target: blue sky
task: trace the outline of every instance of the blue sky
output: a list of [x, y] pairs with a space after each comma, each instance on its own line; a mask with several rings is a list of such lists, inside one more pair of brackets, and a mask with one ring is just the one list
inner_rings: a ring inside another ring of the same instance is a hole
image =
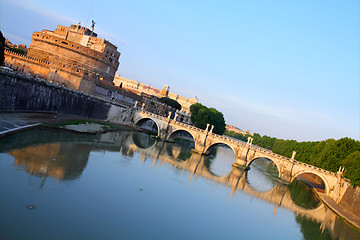
[[299, 141], [323, 140], [329, 138], [350, 137], [359, 141], [359, 8], [359, 0], [292, 0], [202, 1], [87, 1], [83, 0], [73, 1], [18, 1], [0, 0], [0, 29], [11, 42], [30, 44], [32, 32], [44, 29], [54, 30], [58, 24], [66, 26], [80, 22], [89, 27], [92, 18], [96, 23], [95, 29], [99, 37], [107, 39], [119, 47], [121, 54], [118, 74], [160, 88], [164, 85], [170, 85], [170, 91], [189, 97], [198, 97], [200, 103], [216, 108], [223, 113], [227, 123], [235, 125], [244, 130], [285, 139], [295, 139]]

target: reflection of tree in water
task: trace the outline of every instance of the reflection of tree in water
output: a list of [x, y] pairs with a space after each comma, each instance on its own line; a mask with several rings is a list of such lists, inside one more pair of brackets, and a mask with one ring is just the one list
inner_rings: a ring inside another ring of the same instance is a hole
[[191, 156], [192, 155], [191, 148], [188, 148], [182, 147], [180, 153], [177, 158], [178, 159], [184, 161], [188, 160]]
[[208, 169], [210, 170], [210, 167], [214, 162], [216, 158], [218, 148], [215, 146], [213, 146], [208, 149], [204, 158], [204, 166]]
[[278, 174], [278, 170], [274, 162], [266, 158], [256, 158], [250, 165], [250, 170], [247, 171], [246, 174], [247, 181], [252, 188], [257, 191], [262, 192], [266, 192], [274, 188], [277, 183]]
[[300, 224], [301, 228], [301, 231], [305, 240], [324, 240], [333, 239], [329, 230], [327, 229], [321, 230], [321, 224], [309, 219], [303, 217], [297, 216], [296, 217], [296, 221]]
[[292, 199], [295, 204], [304, 208], [309, 209], [315, 208], [319, 205], [320, 201], [309, 186], [305, 183], [296, 179], [291, 183], [289, 184], [289, 188], [291, 196]]
[[147, 134], [139, 132], [132, 132], [132, 138], [134, 143], [138, 148], [145, 149], [152, 147], [155, 143], [155, 141], [152, 137]]
[[192, 146], [192, 144], [187, 142], [181, 142], [179, 143], [166, 143], [165, 146], [166, 152], [168, 156], [174, 157], [177, 159], [175, 160], [185, 161], [189, 159], [193, 153], [191, 152]]

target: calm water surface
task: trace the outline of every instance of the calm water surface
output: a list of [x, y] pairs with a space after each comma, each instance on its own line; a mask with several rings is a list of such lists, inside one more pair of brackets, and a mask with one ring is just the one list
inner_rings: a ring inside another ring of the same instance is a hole
[[359, 235], [340, 220], [316, 198], [308, 187], [300, 181], [286, 186], [278, 181], [276, 167], [269, 161], [262, 159], [254, 161], [249, 172], [244, 172], [231, 166], [235, 158], [231, 150], [223, 146], [213, 147], [206, 158], [191, 152], [191, 144], [168, 143], [156, 142], [144, 133], [124, 131], [99, 135], [88, 135], [35, 129], [0, 139], [0, 239], [7, 239], [360, 239]]

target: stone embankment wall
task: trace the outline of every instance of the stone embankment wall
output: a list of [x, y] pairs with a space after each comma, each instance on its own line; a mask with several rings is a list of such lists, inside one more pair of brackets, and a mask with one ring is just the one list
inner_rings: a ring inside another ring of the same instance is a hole
[[350, 212], [355, 216], [360, 216], [360, 187], [348, 187], [339, 205], [344, 209], [349, 211]]
[[124, 112], [128, 107], [123, 106], [86, 94], [65, 87], [50, 83], [44, 80], [34, 78], [8, 71], [0, 70], [0, 111], [20, 111], [43, 112], [50, 112], [68, 114], [97, 119], [106, 120]]

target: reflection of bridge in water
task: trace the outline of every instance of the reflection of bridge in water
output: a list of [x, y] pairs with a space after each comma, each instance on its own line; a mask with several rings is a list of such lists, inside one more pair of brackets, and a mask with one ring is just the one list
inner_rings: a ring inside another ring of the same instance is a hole
[[[4, 145], [0, 146], [2, 150], [7, 152], [15, 157], [15, 163], [21, 164], [38, 169], [42, 170], [38, 174], [43, 174], [49, 170], [49, 166], [55, 170], [59, 174], [48, 175], [62, 180], [68, 172], [72, 177], [67, 179], [73, 179], [81, 175], [87, 164], [88, 156], [91, 151], [100, 151], [104, 150], [114, 152], [120, 152], [124, 155], [132, 155], [136, 152], [140, 154], [140, 158], [143, 162], [150, 158], [153, 162], [152, 165], [167, 163], [179, 169], [185, 170], [190, 172], [190, 176], [189, 180], [193, 181], [200, 177], [229, 187], [230, 191], [230, 197], [240, 191], [254, 197], [268, 202], [274, 205], [274, 215], [279, 207], [291, 210], [297, 214], [315, 220], [321, 224], [322, 229], [328, 228], [330, 230], [334, 228], [336, 218], [333, 212], [325, 207], [321, 202], [316, 208], [310, 209], [304, 208], [295, 204], [291, 196], [289, 188], [285, 185], [278, 183], [272, 190], [265, 192], [259, 192], [254, 190], [248, 183], [246, 177], [246, 172], [240, 169], [233, 167], [230, 173], [225, 176], [216, 176], [209, 169], [204, 156], [189, 151], [189, 149], [184, 149], [177, 145], [163, 142], [157, 142], [146, 134], [134, 132], [108, 133], [99, 135], [80, 135], [69, 133], [58, 132], [51, 134], [39, 131], [39, 134], [35, 134], [29, 133], [28, 137], [15, 137], [13, 147]], [[42, 149], [47, 146], [61, 155], [51, 154], [38, 154], [40, 146]], [[85, 150], [80, 157], [76, 157], [76, 152], [73, 147], [80, 146]], [[76, 167], [65, 161], [67, 158], [72, 159], [78, 159]], [[67, 143], [72, 143], [72, 147], [65, 147]], [[52, 162], [53, 157], [57, 159], [56, 162]], [[36, 172], [28, 172], [31, 174], [37, 174]], [[65, 171], [61, 174], [59, 171]]]
[[309, 209], [304, 208], [295, 204], [292, 198], [288, 186], [278, 182], [270, 191], [264, 192], [260, 192], [253, 189], [247, 180], [246, 173], [244, 170], [234, 167], [228, 175], [224, 176], [216, 176], [210, 171], [205, 161], [205, 157], [199, 154], [193, 153], [184, 160], [178, 160], [182, 150], [181, 146], [173, 145], [175, 144], [161, 142], [157, 143], [154, 140], [150, 139], [144, 133], [141, 147], [138, 146], [139, 138], [134, 141], [134, 136], [128, 139], [127, 144], [129, 147], [129, 151], [134, 151], [141, 154], [141, 160], [146, 161], [149, 157], [153, 161], [152, 165], [167, 163], [179, 169], [185, 170], [191, 173], [189, 181], [196, 180], [199, 176], [219, 184], [227, 186], [231, 189], [230, 196], [231, 197], [238, 191], [243, 192], [255, 198], [261, 199], [267, 202], [274, 204], [274, 215], [276, 212], [278, 207], [280, 207], [291, 210], [297, 214], [317, 221], [322, 224], [323, 229], [329, 225], [335, 217], [335, 214], [323, 204], [319, 203], [315, 208]]
[[219, 135], [212, 133], [212, 129], [208, 126], [206, 130], [203, 130], [187, 124], [182, 123], [172, 119], [163, 117], [155, 114], [144, 111], [132, 111], [133, 116], [128, 118], [129, 120], [123, 123], [134, 126], [139, 126], [151, 120], [158, 132], [158, 136], [165, 140], [171, 140], [180, 132], [186, 132], [192, 136], [195, 145], [194, 150], [199, 153], [205, 153], [213, 146], [220, 144], [224, 144], [231, 148], [235, 155], [234, 164], [238, 166], [249, 167], [254, 160], [258, 158], [265, 158], [274, 162], [277, 167], [279, 175], [279, 178], [287, 182], [291, 182], [296, 178], [302, 175], [315, 176], [314, 178], [320, 179], [325, 187], [325, 194], [339, 203], [350, 184], [342, 178], [342, 171], [340, 171], [336, 174], [332, 172], [304, 163], [295, 160], [295, 151], [291, 159], [277, 154], [276, 154], [269, 150], [256, 146], [252, 145], [252, 140], [250, 137], [247, 143], [236, 139]]

